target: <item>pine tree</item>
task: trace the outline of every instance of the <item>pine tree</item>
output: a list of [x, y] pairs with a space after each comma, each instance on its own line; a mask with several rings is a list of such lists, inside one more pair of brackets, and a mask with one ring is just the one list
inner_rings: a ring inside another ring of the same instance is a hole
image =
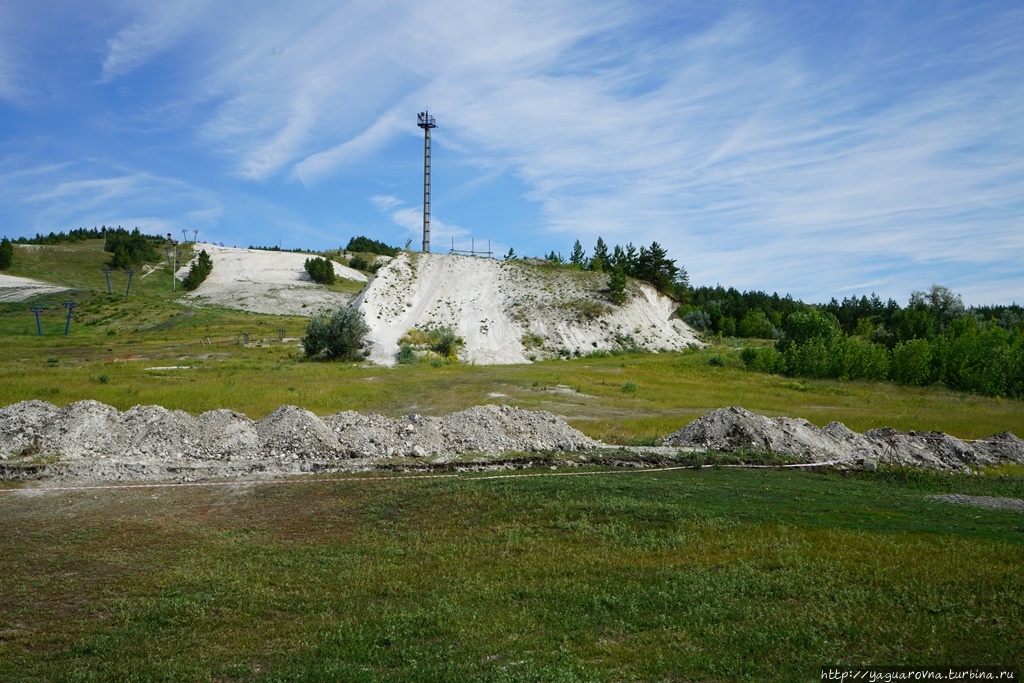
[[617, 305], [624, 303], [626, 298], [625, 291], [627, 281], [627, 277], [624, 270], [621, 265], [617, 265], [613, 269], [609, 278], [609, 285], [608, 285], [611, 301]]
[[574, 244], [570, 257], [570, 264], [581, 269], [586, 265], [586, 256], [579, 240], [577, 239]]
[[590, 261], [590, 269], [594, 271], [602, 272], [610, 270], [611, 266], [607, 246], [601, 237], [599, 236], [594, 250], [594, 254]]

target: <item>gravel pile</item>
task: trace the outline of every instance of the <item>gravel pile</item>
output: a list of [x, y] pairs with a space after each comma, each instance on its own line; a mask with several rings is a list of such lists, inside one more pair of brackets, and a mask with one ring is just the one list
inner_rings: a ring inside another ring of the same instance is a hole
[[[362, 469], [383, 458], [429, 458], [439, 464], [466, 453], [492, 455], [508, 452], [567, 452], [607, 448], [603, 444], [587, 437], [550, 413], [527, 411], [508, 406], [478, 406], [437, 418], [413, 414], [400, 418], [346, 411], [321, 418], [296, 406], [283, 406], [257, 421], [230, 410], [213, 410], [197, 417], [156, 406], [136, 406], [124, 412], [90, 399], [58, 408], [43, 401], [28, 401], [0, 408], [0, 479], [44, 478], [81, 481], [156, 480], [192, 481], [220, 477], [255, 476], [271, 477], [303, 472]], [[1008, 431], [971, 444], [938, 432], [901, 432], [887, 427], [858, 434], [835, 421], [820, 429], [803, 419], [764, 417], [737, 407], [718, 409], [665, 438], [663, 450], [710, 450], [728, 452], [776, 453], [797, 462], [843, 461], [851, 466], [875, 467], [878, 463], [904, 464], [943, 470], [958, 470], [1010, 461], [1024, 464], [1024, 442]]]
[[550, 413], [525, 411], [510, 407], [480, 406], [439, 418], [411, 414], [399, 419], [348, 411], [321, 418], [296, 406], [282, 406], [256, 422], [231, 410], [214, 410], [196, 417], [157, 406], [136, 406], [124, 412], [90, 399], [59, 408], [42, 401], [23, 402], [0, 409], [0, 478], [52, 478], [96, 481], [148, 479], [188, 480], [262, 473], [268, 476], [359, 467], [355, 460], [434, 456], [441, 460], [467, 453], [495, 454], [507, 451], [572, 451], [600, 446]]
[[806, 420], [780, 417], [768, 418], [737, 407], [716, 410], [663, 439], [665, 445], [694, 447], [723, 452], [749, 451], [754, 452], [770, 451], [804, 463], [844, 459], [861, 466], [873, 466], [879, 463], [919, 466], [942, 470], [955, 470], [997, 464], [1006, 460], [1024, 464], [1024, 441], [1007, 432], [969, 443], [939, 432], [903, 432], [890, 428], [873, 429], [861, 434], [852, 431], [839, 422], [833, 422], [820, 429]]

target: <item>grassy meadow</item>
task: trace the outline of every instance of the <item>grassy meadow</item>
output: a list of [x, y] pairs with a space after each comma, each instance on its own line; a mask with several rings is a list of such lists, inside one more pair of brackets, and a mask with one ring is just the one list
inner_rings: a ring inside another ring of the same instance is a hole
[[[0, 680], [129, 681], [812, 681], [828, 665], [1024, 665], [1024, 514], [931, 501], [923, 494], [963, 486], [965, 480], [944, 475], [903, 478], [721, 469], [562, 477], [393, 479], [381, 481], [319, 481], [210, 488], [0, 494], [0, 616]], [[1024, 495], [1021, 482], [967, 479], [975, 492]]]
[[[497, 478], [482, 474], [413, 479], [397, 474], [380, 479], [333, 481], [312, 476], [297, 482], [186, 488], [52, 491], [0, 490], [0, 681], [812, 681], [829, 665], [1024, 665], [1024, 513], [934, 501], [927, 494], [956, 493], [1024, 498], [1024, 476], [1014, 467], [974, 477], [896, 470], [851, 474], [714, 468], [650, 472]], [[737, 405], [769, 415], [804, 417], [819, 425], [838, 419], [852, 428], [937, 429], [970, 439], [1009, 429], [1024, 437], [1024, 402], [884, 384], [800, 381], [744, 371], [730, 339], [699, 352], [572, 359], [519, 366], [413, 365], [390, 368], [304, 361], [298, 343], [306, 320], [183, 306], [165, 267], [133, 279], [131, 295], [124, 297], [124, 274], [112, 273], [114, 295], [106, 292], [100, 243], [18, 250], [10, 272], [77, 287], [74, 293], [44, 297], [44, 337], [38, 338], [30, 303], [0, 304], [0, 406], [35, 398], [61, 405], [88, 397], [125, 409], [139, 403], [198, 412], [227, 406], [257, 419], [286, 402], [326, 415], [341, 410], [441, 414], [490, 401], [555, 412], [589, 435], [620, 444], [647, 443], [718, 407]], [[76, 300], [70, 335], [64, 338], [65, 300]], [[245, 332], [258, 340], [246, 346], [235, 342]]]

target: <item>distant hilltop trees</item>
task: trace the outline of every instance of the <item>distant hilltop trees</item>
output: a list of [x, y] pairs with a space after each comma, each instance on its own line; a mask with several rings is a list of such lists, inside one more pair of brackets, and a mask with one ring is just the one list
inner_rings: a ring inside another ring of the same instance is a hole
[[111, 265], [116, 268], [126, 268], [148, 262], [152, 262], [160, 259], [158, 248], [167, 243], [164, 236], [142, 234], [138, 226], [131, 231], [118, 226], [117, 228], [102, 226], [98, 228], [79, 228], [64, 232], [51, 232], [46, 235], [38, 233], [32, 238], [20, 237], [15, 240], [16, 244], [31, 245], [56, 245], [81, 242], [87, 240], [104, 239], [104, 250], [112, 254]]
[[344, 250], [351, 252], [370, 253], [392, 257], [398, 254], [400, 250], [396, 247], [392, 247], [382, 242], [368, 238], [364, 236], [357, 236], [350, 239]]
[[79, 242], [91, 239], [103, 239], [108, 228], [104, 227], [90, 229], [82, 228], [74, 229], [67, 232], [63, 232], [55, 233], [51, 231], [48, 235], [43, 235], [37, 232], [34, 238], [19, 237], [14, 241], [19, 244], [50, 245]]

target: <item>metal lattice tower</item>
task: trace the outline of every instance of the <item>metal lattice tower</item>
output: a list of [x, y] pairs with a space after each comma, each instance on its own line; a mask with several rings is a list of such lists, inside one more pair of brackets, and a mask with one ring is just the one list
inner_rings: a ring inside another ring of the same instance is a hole
[[428, 112], [420, 112], [418, 116], [418, 126], [424, 130], [425, 135], [424, 158], [424, 189], [423, 212], [423, 241], [422, 252], [430, 252], [430, 163], [431, 159], [430, 144], [430, 130], [437, 127], [433, 116], [430, 116]]

